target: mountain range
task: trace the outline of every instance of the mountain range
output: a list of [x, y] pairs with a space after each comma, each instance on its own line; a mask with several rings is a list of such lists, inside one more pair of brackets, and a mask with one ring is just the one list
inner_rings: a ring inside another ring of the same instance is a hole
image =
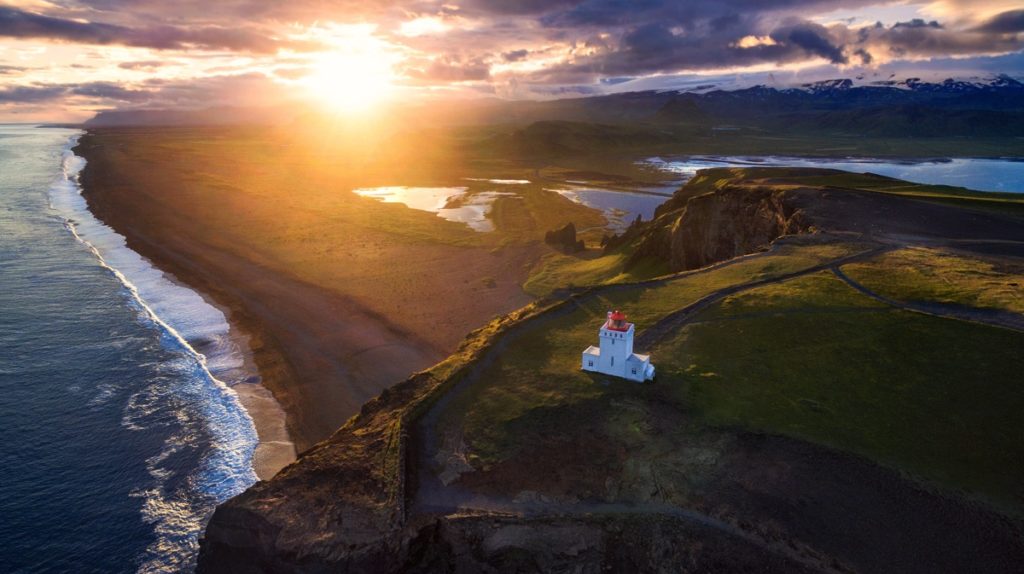
[[[509, 101], [489, 98], [448, 106], [433, 103], [401, 103], [389, 111], [396, 117], [433, 125], [497, 125], [528, 126], [536, 122], [562, 121], [654, 127], [668, 127], [701, 132], [751, 130], [790, 133], [821, 133], [891, 137], [1024, 137], [1024, 83], [1005, 74], [983, 79], [949, 79], [932, 83], [916, 78], [864, 81], [860, 79], [840, 78], [786, 87], [755, 86], [730, 90], [718, 89], [709, 84], [685, 90], [631, 92], [588, 97], [538, 101]], [[257, 112], [230, 108], [212, 110], [105, 110], [84, 124], [88, 127], [139, 125], [198, 125], [211, 124], [286, 123], [304, 117], [293, 110], [261, 110]]]

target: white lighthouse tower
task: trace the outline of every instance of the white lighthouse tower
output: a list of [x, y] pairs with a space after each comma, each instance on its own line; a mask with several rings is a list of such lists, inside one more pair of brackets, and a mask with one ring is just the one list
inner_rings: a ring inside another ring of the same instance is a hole
[[606, 321], [599, 331], [599, 347], [591, 346], [582, 353], [582, 370], [598, 372], [639, 382], [654, 379], [655, 368], [650, 362], [649, 355], [633, 353], [634, 324], [626, 322], [626, 315], [618, 310], [608, 312]]

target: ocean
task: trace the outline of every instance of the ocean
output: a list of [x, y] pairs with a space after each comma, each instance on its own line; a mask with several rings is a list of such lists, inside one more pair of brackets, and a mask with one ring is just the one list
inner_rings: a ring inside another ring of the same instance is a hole
[[0, 572], [179, 572], [193, 569], [200, 533], [216, 505], [253, 484], [252, 456], [258, 440], [252, 421], [229, 386], [253, 379], [223, 314], [194, 292], [174, 282], [124, 245], [124, 239], [90, 215], [76, 179], [85, 162], [70, 151], [79, 133], [74, 130], [0, 124], [0, 434]]

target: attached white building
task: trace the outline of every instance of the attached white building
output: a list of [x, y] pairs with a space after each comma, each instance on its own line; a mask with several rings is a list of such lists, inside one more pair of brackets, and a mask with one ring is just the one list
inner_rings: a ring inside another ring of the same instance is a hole
[[639, 382], [654, 379], [655, 367], [651, 364], [649, 355], [644, 355], [633, 352], [634, 324], [626, 322], [626, 314], [617, 310], [608, 312], [607, 319], [599, 331], [599, 347], [590, 346], [582, 353], [582, 370], [598, 372]]

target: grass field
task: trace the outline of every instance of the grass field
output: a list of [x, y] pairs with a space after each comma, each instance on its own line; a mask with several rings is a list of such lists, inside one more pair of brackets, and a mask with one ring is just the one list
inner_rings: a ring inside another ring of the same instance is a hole
[[603, 388], [594, 377], [579, 371], [580, 352], [596, 340], [596, 333], [608, 309], [625, 308], [639, 329], [719, 288], [802, 269], [830, 259], [855, 252], [862, 248], [854, 243], [780, 247], [777, 253], [745, 260], [707, 272], [696, 273], [652, 286], [612, 288], [602, 292], [569, 314], [552, 320], [542, 331], [516, 341], [484, 377], [489, 381], [459, 398], [454, 407], [456, 418], [467, 417], [466, 435], [470, 437], [480, 456], [486, 459], [501, 458], [503, 446], [516, 443], [514, 437], [504, 436], [500, 423], [513, 420], [539, 406], [571, 403], [580, 398], [592, 397]]
[[997, 263], [930, 248], [908, 248], [884, 254], [873, 260], [844, 266], [844, 271], [852, 278], [875, 292], [890, 298], [903, 301], [927, 301], [957, 304], [980, 308], [999, 309], [1024, 314], [1024, 265], [1013, 265], [1005, 262]]
[[[631, 452], [628, 468], [661, 464], [663, 476], [694, 472], [680, 456], [680, 445], [691, 444], [702, 429], [744, 429], [785, 435], [856, 453], [946, 489], [962, 489], [1019, 514], [1024, 472], [1024, 424], [1017, 415], [1024, 406], [1024, 387], [1019, 386], [1019, 373], [1024, 371], [1024, 355], [1012, 352], [1024, 343], [1024, 336], [1011, 331], [922, 315], [891, 308], [856, 292], [826, 271], [736, 294], [701, 312], [691, 324], [650, 350], [659, 375], [655, 384], [638, 385], [578, 371], [579, 351], [594, 342], [606, 309], [623, 308], [641, 332], [664, 315], [724, 286], [784, 273], [856, 251], [857, 245], [789, 246], [779, 254], [756, 258], [709, 272], [683, 276], [657, 286], [608, 288], [573, 310], [512, 341], [474, 386], [448, 406], [438, 432], [463, 436], [469, 448], [468, 460], [479, 468], [489, 468], [511, 458], [549, 452], [552, 442], [587, 444], [597, 434], [608, 452]], [[669, 431], [650, 423], [650, 412], [669, 409], [677, 419]], [[684, 485], [658, 486], [684, 492]]]
[[1024, 336], [1008, 330], [921, 315], [882, 306], [854, 292], [832, 276], [825, 274], [752, 291], [729, 299], [702, 314], [684, 333], [654, 351], [667, 364], [659, 367], [659, 384], [671, 386], [676, 399], [694, 409], [708, 425], [747, 428], [792, 436], [860, 454], [943, 486], [964, 489], [1019, 510], [1024, 462], [1024, 446], [1019, 439], [1024, 428], [1018, 414], [1024, 406], [1024, 388], [1019, 385], [1024, 356], [1010, 351], [1024, 344]]

